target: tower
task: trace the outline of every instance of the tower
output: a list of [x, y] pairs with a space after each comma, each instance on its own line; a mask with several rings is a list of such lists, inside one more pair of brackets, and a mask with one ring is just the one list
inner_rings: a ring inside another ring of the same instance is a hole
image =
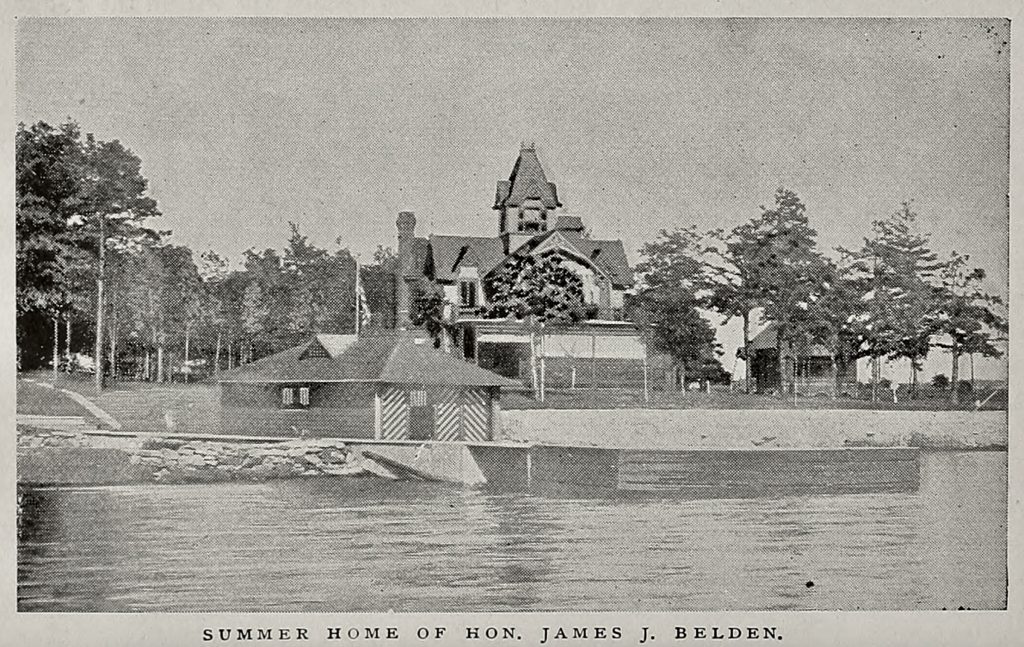
[[563, 205], [558, 201], [556, 184], [547, 180], [536, 151], [535, 144], [523, 144], [508, 180], [498, 180], [494, 208], [498, 213], [498, 233], [502, 239], [505, 253], [509, 253], [530, 238], [553, 228], [556, 210]]

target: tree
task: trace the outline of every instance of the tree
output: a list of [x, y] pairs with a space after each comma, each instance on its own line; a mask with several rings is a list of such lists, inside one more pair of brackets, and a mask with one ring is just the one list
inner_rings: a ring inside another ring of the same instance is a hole
[[[716, 267], [707, 262], [706, 255], [713, 250], [705, 246], [701, 236], [694, 227], [670, 231], [662, 230], [656, 240], [644, 244], [640, 251], [643, 260], [636, 266], [644, 284], [633, 301], [632, 319], [637, 322], [649, 348], [669, 355], [673, 362], [673, 375], [679, 377], [684, 391], [687, 387], [689, 373], [712, 374], [723, 370], [716, 356], [715, 332], [699, 312], [700, 307], [725, 305], [714, 299], [716, 294], [724, 297], [725, 280]], [[709, 277], [708, 272], [714, 272], [714, 279]], [[721, 285], [722, 292], [714, 292]]]
[[871, 282], [864, 298], [868, 305], [870, 326], [865, 337], [872, 361], [872, 399], [876, 401], [880, 358], [907, 359], [912, 366], [911, 395], [916, 398], [917, 375], [932, 345], [930, 340], [936, 331], [934, 282], [943, 265], [929, 246], [929, 236], [916, 230], [917, 215], [911, 208], [911, 203], [905, 201], [897, 211], [887, 218], [872, 222], [873, 237], [865, 240], [863, 248], [855, 255], [859, 272]]
[[378, 245], [373, 255], [373, 264], [379, 267], [381, 271], [393, 273], [397, 271], [398, 265], [398, 260], [397, 256], [392, 248], [386, 246]]
[[787, 390], [795, 389], [793, 378], [793, 361], [787, 362], [785, 352], [796, 353], [811, 338], [816, 326], [810, 305], [827, 291], [828, 263], [816, 248], [816, 232], [809, 225], [805, 206], [794, 192], [781, 187], [776, 191], [774, 209], [763, 207], [761, 217], [750, 222], [746, 230], [749, 246], [749, 266], [750, 285], [755, 287], [763, 306], [762, 318], [775, 324], [777, 369], [780, 377], [780, 394], [784, 397]]
[[147, 181], [141, 173], [141, 160], [117, 140], [106, 142], [97, 140], [89, 133], [82, 145], [78, 171], [80, 184], [77, 210], [84, 224], [78, 233], [90, 242], [95, 240], [96, 260], [96, 288], [95, 355], [96, 361], [95, 387], [98, 393], [103, 386], [104, 286], [108, 245], [112, 239], [133, 240], [141, 238], [151, 238], [157, 235], [142, 224], [147, 218], [159, 215], [156, 202], [146, 195]]
[[1000, 357], [1003, 353], [994, 343], [1003, 340], [1009, 328], [1007, 320], [994, 309], [1004, 305], [1000, 298], [986, 293], [980, 288], [986, 274], [981, 268], [968, 268], [969, 257], [954, 252], [942, 269], [940, 275], [941, 286], [936, 289], [937, 305], [935, 333], [944, 335], [948, 341], [935, 343], [940, 347], [948, 349], [952, 359], [952, 368], [950, 382], [952, 404], [959, 404], [959, 358], [965, 354], [980, 354], [985, 357]]
[[203, 305], [203, 309], [210, 325], [213, 329], [215, 336], [215, 345], [213, 361], [213, 369], [214, 375], [221, 370], [221, 355], [226, 331], [229, 327], [231, 320], [230, 297], [227, 290], [228, 281], [231, 274], [227, 261], [212, 250], [208, 250], [200, 255], [199, 273], [204, 285], [203, 293], [205, 301]]
[[[32, 342], [36, 330], [47, 330], [40, 320], [50, 319], [53, 324], [53, 370], [56, 375], [59, 355], [59, 320], [62, 316], [69, 322], [71, 312], [79, 306], [75, 281], [81, 276], [82, 256], [67, 235], [68, 220], [74, 216], [79, 194], [78, 162], [80, 133], [76, 124], [67, 122], [58, 128], [40, 122], [29, 127], [20, 123], [16, 135], [16, 212], [15, 217], [16, 253], [15, 260], [16, 282], [16, 334], [19, 352], [27, 347], [39, 348]], [[38, 355], [33, 352], [23, 358], [29, 366], [39, 361]]]
[[679, 283], [663, 283], [659, 284], [648, 284], [638, 292], [635, 302], [639, 311], [634, 317], [649, 348], [670, 355], [673, 363], [673, 375], [678, 377], [683, 391], [687, 389], [689, 374], [696, 374], [708, 380], [724, 371], [717, 357], [719, 350], [714, 329], [700, 314], [698, 308], [701, 303], [690, 289]]
[[823, 258], [819, 267], [819, 290], [809, 296], [806, 322], [809, 342], [820, 345], [828, 350], [831, 364], [833, 398], [841, 391], [842, 386], [840, 378], [855, 361], [864, 355], [864, 327], [866, 320], [865, 305], [861, 297], [864, 292], [863, 282], [848, 263], [837, 264]]
[[542, 350], [546, 325], [574, 323], [593, 317], [597, 309], [591, 304], [585, 304], [582, 280], [577, 274], [563, 265], [561, 256], [555, 252], [542, 255], [516, 255], [506, 261], [485, 283], [488, 305], [482, 309], [483, 316], [490, 318], [513, 318], [526, 321], [531, 330], [531, 368], [532, 382], [538, 398], [543, 401], [545, 397], [545, 358]]
[[410, 307], [410, 322], [415, 326], [424, 328], [431, 337], [435, 348], [440, 348], [454, 328], [446, 313], [449, 304], [445, 299], [443, 294], [436, 284], [423, 280], [413, 286]]
[[764, 298], [762, 289], [756, 282], [754, 264], [758, 247], [754, 234], [757, 230], [755, 222], [739, 225], [726, 234], [722, 229], [709, 232], [708, 237], [713, 243], [706, 249], [714, 260], [704, 266], [710, 292], [706, 302], [708, 308], [725, 316], [725, 322], [738, 315], [742, 321], [743, 345], [738, 354], [744, 362], [744, 392], [751, 393], [752, 360], [750, 328], [752, 312], [763, 304]]
[[931, 383], [937, 390], [943, 391], [950, 387], [950, 381], [948, 377], [943, 373], [939, 373], [932, 378]]
[[[162, 271], [161, 301], [160, 305], [162, 314], [161, 320], [166, 326], [163, 331], [168, 333], [168, 329], [181, 332], [183, 342], [182, 357], [186, 371], [191, 358], [191, 345], [193, 332], [204, 316], [203, 306], [205, 299], [203, 282], [188, 247], [168, 244], [156, 248]], [[162, 361], [158, 366], [158, 370], [162, 370]], [[161, 350], [159, 360], [163, 359]]]
[[483, 310], [483, 316], [490, 318], [501, 318], [512, 317], [536, 323], [574, 323], [587, 318], [589, 312], [584, 303], [583, 284], [578, 275], [564, 266], [556, 253], [541, 256], [525, 255], [514, 256], [498, 269], [485, 283], [488, 304]]

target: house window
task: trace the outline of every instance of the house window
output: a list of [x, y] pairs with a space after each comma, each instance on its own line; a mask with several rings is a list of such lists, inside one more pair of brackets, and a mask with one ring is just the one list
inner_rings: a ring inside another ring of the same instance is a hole
[[460, 305], [467, 307], [477, 307], [477, 294], [478, 290], [476, 281], [460, 281]]
[[462, 345], [463, 343], [463, 357], [468, 360], [472, 360], [476, 358], [476, 334], [474, 329], [470, 327], [463, 328]]
[[546, 213], [541, 208], [523, 208], [519, 214], [518, 230], [522, 233], [529, 233], [546, 231]]

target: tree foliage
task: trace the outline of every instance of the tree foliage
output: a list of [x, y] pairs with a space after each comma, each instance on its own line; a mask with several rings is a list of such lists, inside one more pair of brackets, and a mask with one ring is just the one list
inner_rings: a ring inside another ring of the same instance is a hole
[[934, 316], [934, 331], [945, 339], [934, 344], [949, 350], [952, 360], [951, 391], [954, 404], [959, 400], [959, 360], [965, 354], [978, 354], [984, 357], [1000, 357], [1002, 352], [995, 342], [1003, 340], [1009, 329], [1008, 321], [998, 310], [1005, 306], [1001, 299], [985, 292], [981, 287], [986, 274], [983, 269], [968, 267], [969, 257], [954, 252], [941, 269], [939, 277], [940, 285], [936, 291], [937, 304]]
[[483, 311], [484, 317], [527, 319], [537, 323], [573, 323], [586, 319], [590, 313], [584, 302], [583, 285], [579, 276], [563, 265], [560, 257], [556, 253], [538, 257], [530, 255], [513, 256], [486, 282], [488, 305]]
[[433, 341], [435, 347], [441, 347], [447, 335], [451, 334], [453, 325], [447, 309], [449, 305], [445, 299], [443, 294], [437, 285], [424, 280], [417, 283], [411, 291], [410, 316], [410, 322], [414, 325], [425, 329]]
[[696, 375], [703, 378], [717, 377], [723, 370], [717, 357], [718, 349], [714, 330], [699, 310], [709, 305], [709, 287], [712, 283], [708, 275], [710, 269], [706, 257], [709, 250], [701, 234], [692, 227], [670, 231], [662, 230], [654, 241], [645, 244], [641, 250], [642, 261], [636, 267], [642, 278], [642, 286], [632, 301], [631, 318], [637, 322], [651, 350], [669, 355], [675, 367], [681, 371], [684, 388], [687, 382], [687, 375]]

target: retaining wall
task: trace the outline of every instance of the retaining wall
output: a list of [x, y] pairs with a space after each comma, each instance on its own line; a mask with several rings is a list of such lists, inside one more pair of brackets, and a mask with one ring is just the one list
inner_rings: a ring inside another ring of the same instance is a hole
[[885, 411], [863, 410], [718, 410], [621, 409], [591, 410], [524, 409], [502, 411], [503, 438], [544, 443], [639, 448], [711, 448], [798, 447], [890, 446], [907, 445], [948, 449], [969, 449], [1007, 446], [1007, 411]]

